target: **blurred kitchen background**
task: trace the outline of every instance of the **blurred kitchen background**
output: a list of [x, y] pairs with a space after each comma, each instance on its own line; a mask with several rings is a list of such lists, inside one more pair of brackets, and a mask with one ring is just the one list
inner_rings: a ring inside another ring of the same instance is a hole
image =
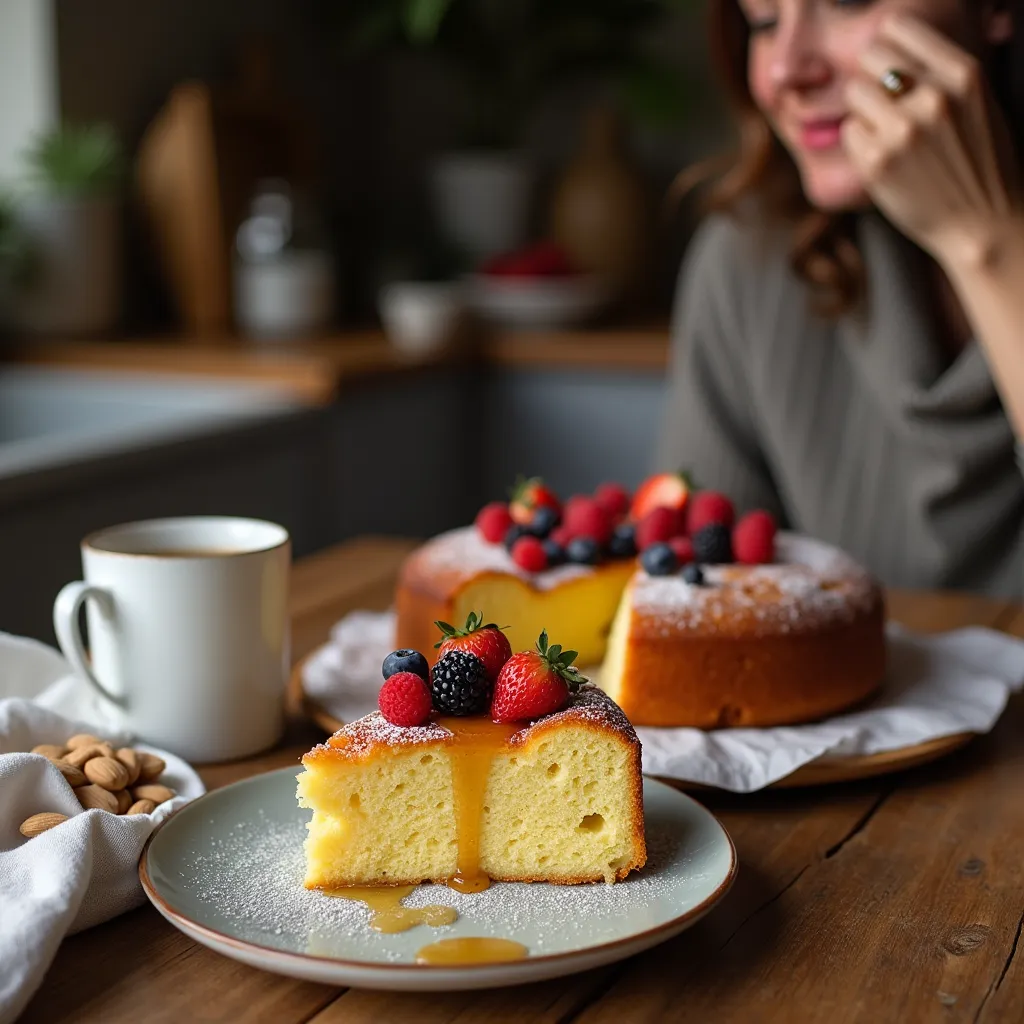
[[287, 525], [298, 556], [368, 531], [423, 536], [469, 521], [483, 502], [503, 495], [518, 473], [542, 475], [564, 496], [610, 479], [634, 486], [651, 468], [667, 358], [668, 319], [675, 276], [697, 214], [694, 200], [665, 201], [675, 175], [719, 145], [723, 117], [709, 80], [698, 0], [34, 0], [0, 0], [0, 567], [0, 628], [50, 639], [50, 603], [61, 584], [80, 575], [78, 543], [92, 529], [140, 517], [200, 513], [253, 515]]

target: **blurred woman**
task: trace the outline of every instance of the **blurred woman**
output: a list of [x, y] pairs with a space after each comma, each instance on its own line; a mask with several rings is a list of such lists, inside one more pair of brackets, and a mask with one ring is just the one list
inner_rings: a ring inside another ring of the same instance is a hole
[[787, 526], [842, 546], [893, 586], [966, 588], [1019, 598], [1024, 582], [1024, 475], [1015, 461], [1015, 440], [1024, 438], [1024, 203], [1018, 175], [1024, 140], [1024, 0], [711, 0], [712, 41], [738, 118], [739, 156], [713, 184], [710, 215], [691, 244], [681, 279], [675, 316], [671, 385], [659, 459], [665, 468], [689, 468], [701, 486], [723, 490], [742, 508], [767, 507]]

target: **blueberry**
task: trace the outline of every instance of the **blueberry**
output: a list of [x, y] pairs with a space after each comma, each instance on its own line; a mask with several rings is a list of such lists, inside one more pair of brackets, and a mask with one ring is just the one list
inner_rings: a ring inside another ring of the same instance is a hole
[[566, 553], [564, 548], [551, 538], [547, 538], [542, 541], [542, 545], [548, 561], [549, 568], [563, 564], [566, 560]]
[[591, 565], [597, 564], [600, 558], [600, 548], [596, 541], [589, 537], [578, 537], [570, 541], [566, 549], [566, 556], [568, 561], [573, 563]]
[[665, 576], [675, 573], [678, 567], [678, 559], [671, 546], [665, 543], [656, 543], [647, 547], [641, 555], [641, 564], [648, 574], [652, 576]]
[[623, 523], [615, 527], [612, 537], [609, 543], [609, 553], [615, 558], [630, 558], [635, 556], [637, 552], [635, 538], [635, 527], [629, 523]]
[[382, 673], [385, 680], [400, 672], [411, 672], [421, 677], [426, 682], [429, 678], [429, 672], [427, 660], [420, 652], [410, 649], [399, 649], [388, 655], [385, 659], [382, 666]]
[[699, 586], [704, 584], [704, 576], [703, 572], [698, 564], [691, 562], [684, 566], [682, 570], [682, 577], [685, 582], [692, 585]]
[[541, 506], [535, 510], [527, 529], [529, 533], [541, 539], [547, 537], [560, 521], [561, 517], [557, 509], [549, 506]]
[[520, 524], [514, 524], [508, 528], [503, 541], [506, 550], [510, 551], [517, 540], [528, 533], [527, 528]]

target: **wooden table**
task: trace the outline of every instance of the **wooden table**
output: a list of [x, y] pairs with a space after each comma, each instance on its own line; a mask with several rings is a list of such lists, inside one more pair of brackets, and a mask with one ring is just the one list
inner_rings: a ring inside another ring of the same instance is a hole
[[[768, 1022], [1024, 1021], [1024, 949], [1017, 951], [1024, 920], [1024, 701], [1014, 700], [993, 733], [938, 763], [897, 776], [809, 791], [775, 791], [747, 796], [703, 795], [735, 840], [740, 859], [739, 879], [723, 903], [694, 929], [634, 959], [589, 973], [516, 989], [442, 995], [414, 995], [338, 989], [253, 970], [197, 945], [166, 923], [148, 905], [64, 942], [24, 1021], [171, 1022], [444, 1022], [502, 1021], [595, 1024], [664, 1020]], [[296, 566], [293, 599], [295, 657], [322, 643], [331, 624], [350, 608], [387, 606], [398, 564], [410, 546], [405, 542], [367, 538], [315, 555]], [[1024, 610], [1014, 605], [964, 595], [892, 593], [891, 614], [914, 629], [936, 631], [969, 624], [990, 625], [1024, 637]], [[201, 770], [210, 787], [294, 762], [319, 735], [309, 724], [293, 722], [282, 749], [253, 760]]]

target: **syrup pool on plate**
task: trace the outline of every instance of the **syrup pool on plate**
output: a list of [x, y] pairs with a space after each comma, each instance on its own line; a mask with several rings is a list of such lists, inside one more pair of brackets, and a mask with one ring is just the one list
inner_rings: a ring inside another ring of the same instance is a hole
[[448, 966], [478, 964], [499, 963], [523, 959], [528, 956], [528, 947], [509, 939], [477, 937], [444, 939], [423, 947], [416, 953], [416, 963]]
[[455, 908], [439, 905], [431, 905], [420, 908], [405, 907], [401, 901], [415, 890], [416, 885], [396, 886], [343, 887], [324, 891], [327, 896], [347, 899], [363, 903], [371, 910], [370, 926], [373, 930], [387, 934], [399, 933], [421, 924], [425, 924], [431, 927], [439, 927], [451, 924], [459, 917]]

